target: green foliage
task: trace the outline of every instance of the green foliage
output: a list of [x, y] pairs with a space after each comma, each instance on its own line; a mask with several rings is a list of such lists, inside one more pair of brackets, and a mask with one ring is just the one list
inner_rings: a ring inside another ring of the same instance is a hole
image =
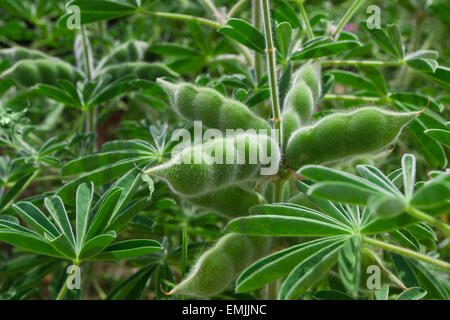
[[[443, 1], [381, 1], [382, 25], [372, 29], [364, 1], [221, 1], [75, 0], [64, 2], [53, 0], [0, 0], [0, 299], [16, 300], [29, 299], [241, 299], [388, 300], [449, 299], [448, 224], [450, 181], [448, 166], [450, 82], [447, 4]], [[69, 289], [67, 267], [81, 266], [82, 290]], [[370, 271], [378, 267], [381, 273], [375, 282]]]

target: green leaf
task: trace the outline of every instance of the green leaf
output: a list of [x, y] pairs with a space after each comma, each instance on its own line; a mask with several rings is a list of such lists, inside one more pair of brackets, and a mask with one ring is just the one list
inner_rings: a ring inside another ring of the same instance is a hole
[[142, 299], [149, 284], [152, 276], [157, 267], [156, 264], [152, 264], [151, 266], [145, 267], [138, 271], [134, 274], [120, 283], [114, 288], [111, 291], [108, 295], [106, 299], [109, 300], [137, 300]]
[[102, 252], [91, 259], [98, 260], [115, 260], [132, 258], [138, 256], [161, 250], [162, 248], [161, 244], [154, 240], [143, 240], [134, 239], [132, 240], [127, 240], [113, 244], [108, 247]]
[[413, 288], [411, 288], [402, 292], [396, 299], [397, 300], [419, 300], [426, 296], [427, 295], [427, 291], [421, 288], [417, 287]]
[[289, 53], [289, 49], [291, 44], [292, 30], [292, 29], [291, 25], [287, 22], [283, 22], [276, 26], [276, 32], [280, 50], [280, 53], [283, 58], [286, 59]]
[[345, 241], [345, 237], [331, 237], [323, 239], [318, 239], [290, 247], [290, 248], [279, 251], [259, 260], [242, 272], [236, 283], [236, 292], [241, 293], [255, 290], [261, 287], [265, 284], [289, 274], [296, 265], [316, 252], [329, 245], [335, 243]]
[[48, 211], [51, 215], [61, 233], [63, 233], [66, 237], [72, 244], [75, 247], [76, 242], [74, 236], [74, 235], [67, 213], [63, 203], [60, 197], [56, 196], [51, 198], [45, 198], [44, 203]]
[[145, 52], [148, 48], [149, 44], [145, 41], [133, 40], [129, 40], [112, 50], [108, 55], [104, 56], [98, 64], [96, 68], [96, 74], [100, 70], [108, 66], [128, 62], [144, 61]]
[[227, 232], [246, 233], [244, 234], [267, 236], [329, 236], [350, 234], [349, 230], [337, 225], [307, 218], [269, 215], [265, 215], [263, 216], [254, 216], [238, 218], [228, 223], [225, 229]]
[[345, 293], [335, 290], [321, 290], [314, 294], [313, 298], [316, 300], [356, 300], [355, 298]]
[[416, 171], [416, 160], [414, 155], [410, 154], [405, 154], [402, 158], [403, 181], [403, 184], [405, 192], [406, 197], [411, 198], [414, 192], [415, 181]]
[[350, 293], [354, 296], [357, 296], [359, 288], [361, 269], [361, 239], [359, 235], [354, 235], [346, 242], [342, 248], [339, 253], [338, 262], [340, 279], [348, 291]]
[[326, 215], [319, 211], [310, 208], [288, 203], [277, 203], [273, 204], [258, 205], [250, 208], [249, 213], [252, 215], [261, 215], [265, 214], [272, 215], [291, 216], [303, 218], [307, 218], [320, 221], [327, 223], [339, 225], [345, 228], [348, 226], [340, 221]]
[[5, 229], [0, 229], [0, 240], [28, 251], [49, 256], [61, 258], [63, 256], [57, 251], [44, 239], [32, 234], [15, 230]]
[[398, 101], [402, 103], [407, 103], [419, 107], [424, 108], [428, 105], [431, 110], [438, 112], [442, 112], [444, 109], [443, 105], [438, 102], [434, 99], [430, 97], [421, 94], [409, 92], [398, 92], [388, 95], [392, 99]]
[[293, 27], [298, 29], [302, 29], [302, 24], [298, 14], [297, 13], [287, 2], [278, 0], [274, 0], [273, 3], [274, 3], [272, 11], [272, 16], [273, 14], [274, 19], [282, 23], [286, 21]]
[[243, 20], [234, 18], [227, 21], [228, 26], [223, 27], [219, 29], [219, 32], [251, 49], [252, 49], [264, 55], [265, 43], [265, 39], [262, 33], [247, 22]]
[[424, 131], [425, 133], [434, 139], [438, 142], [444, 145], [449, 148], [450, 148], [450, 132], [449, 130], [435, 129], [429, 129]]
[[448, 203], [449, 199], [448, 195], [450, 194], [450, 173], [447, 172], [442, 174], [428, 182], [427, 182], [415, 192], [410, 202], [413, 207], [420, 209], [428, 209], [435, 208]]
[[383, 74], [377, 67], [373, 66], [358, 66], [358, 69], [362, 71], [364, 74], [370, 81], [380, 94], [384, 96], [388, 94], [388, 92], [386, 82]]
[[123, 189], [119, 188], [116, 188], [107, 193], [107, 196], [102, 200], [99, 209], [96, 211], [92, 221], [89, 225], [89, 228], [86, 235], [86, 241], [101, 233], [104, 231], [114, 212], [120, 196], [121, 196]]
[[345, 182], [333, 181], [328, 182], [324, 182], [318, 183], [312, 186], [308, 194], [318, 197], [333, 201], [346, 203], [353, 204], [358, 204], [363, 205], [367, 203], [370, 197], [374, 195], [373, 191], [369, 189], [364, 189], [359, 186]]
[[95, 185], [100, 186], [120, 176], [142, 164], [151, 161], [146, 157], [136, 158], [123, 160], [116, 163], [99, 168], [76, 179], [63, 186], [56, 194], [61, 197], [65, 203], [73, 200], [76, 189], [81, 183], [93, 182]]
[[116, 233], [112, 231], [92, 237], [91, 239], [88, 239], [81, 249], [78, 255], [78, 259], [85, 260], [94, 257], [100, 253], [109, 245], [114, 241], [116, 237]]
[[379, 46], [385, 50], [385, 52], [389, 54], [394, 57], [398, 57], [398, 54], [396, 49], [391, 39], [385, 30], [381, 29], [373, 28], [375, 29], [369, 29], [367, 26], [366, 22], [361, 22], [361, 24], [362, 28], [366, 30], [373, 39], [378, 45]]
[[387, 284], [385, 285], [383, 285], [383, 287], [375, 292], [376, 301], [377, 300], [388, 300], [389, 294], [389, 285]]
[[340, 41], [319, 45], [312, 48], [307, 48], [304, 50], [291, 56], [291, 60], [294, 61], [308, 59], [323, 57], [337, 54], [342, 53], [361, 46], [360, 42], [352, 40], [346, 40]]
[[388, 28], [389, 37], [390, 37], [392, 44], [399, 58], [403, 59], [405, 54], [405, 50], [402, 39], [401, 38], [401, 33], [399, 27], [395, 24], [391, 24], [387, 26]]
[[279, 294], [279, 300], [298, 299], [308, 288], [321, 279], [336, 262], [340, 251], [343, 245], [342, 243], [334, 243], [316, 252], [298, 264], [294, 269], [287, 277], [281, 286]]
[[379, 186], [394, 195], [402, 196], [402, 194], [391, 180], [383, 174], [380, 170], [373, 166], [367, 165], [357, 165], [357, 169], [359, 174], [366, 179], [371, 182]]
[[4, 195], [0, 195], [0, 212], [9, 207], [10, 205], [17, 197], [23, 190], [23, 185], [28, 185], [31, 179], [35, 178], [34, 174], [37, 169], [33, 168], [32, 172], [25, 174], [18, 180], [14, 184]]
[[377, 92], [377, 88], [367, 78], [363, 77], [358, 74], [349, 71], [337, 70], [333, 70], [326, 72], [329, 74], [334, 76], [334, 81], [341, 84], [352, 87], [352, 88], [365, 90], [371, 92]]
[[431, 270], [430, 266], [416, 260], [408, 258], [408, 261], [414, 269], [416, 276], [419, 282], [419, 286], [427, 291], [427, 299], [437, 299], [448, 300], [449, 296], [445, 288], [446, 288], [445, 280], [440, 277], [434, 272]]
[[439, 66], [435, 69], [434, 73], [432, 72], [427, 72], [423, 73], [425, 76], [438, 83], [447, 88], [450, 88], [450, 68], [445, 67], [441, 66]]
[[[66, 8], [70, 8], [72, 6], [78, 6], [80, 9], [80, 19], [81, 24], [85, 24], [98, 21], [118, 18], [133, 14], [137, 11], [137, 8], [133, 6], [128, 2], [117, 0], [119, 1], [94, 0], [96, 1], [88, 0], [75, 0], [66, 4]], [[58, 22], [59, 26], [64, 27], [68, 24], [69, 20], [74, 13], [71, 12], [64, 15]]]
[[83, 247], [86, 235], [89, 225], [89, 215], [93, 198], [94, 189], [94, 185], [91, 181], [90, 187], [85, 183], [80, 185], [77, 189], [76, 196], [76, 233], [77, 251], [79, 252]]
[[13, 207], [17, 214], [33, 228], [42, 235], [46, 233], [50, 235], [52, 239], [59, 236], [60, 232], [56, 228], [50, 221], [37, 207], [32, 204], [28, 202], [20, 202], [13, 206]]

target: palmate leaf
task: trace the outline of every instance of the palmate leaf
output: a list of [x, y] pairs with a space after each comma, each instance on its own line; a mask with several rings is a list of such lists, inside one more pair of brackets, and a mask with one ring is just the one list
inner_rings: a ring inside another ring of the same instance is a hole
[[294, 267], [314, 253], [331, 244], [346, 241], [347, 237], [338, 236], [336, 237], [331, 237], [311, 241], [297, 245], [288, 248], [270, 255], [256, 262], [241, 273], [236, 283], [236, 292], [242, 293], [254, 290], [260, 288], [265, 284], [282, 277], [290, 273]]
[[89, 216], [93, 198], [94, 189], [94, 185], [91, 181], [90, 185], [84, 184], [79, 185], [76, 192], [76, 234], [77, 252], [80, 252], [83, 246], [88, 229], [89, 225]]
[[330, 244], [330, 245], [317, 251], [304, 260], [294, 268], [284, 281], [280, 289], [279, 295], [279, 299], [283, 300], [296, 299], [300, 297], [309, 287], [321, 279], [330, 268], [337, 262], [339, 253], [343, 245], [343, 242]]

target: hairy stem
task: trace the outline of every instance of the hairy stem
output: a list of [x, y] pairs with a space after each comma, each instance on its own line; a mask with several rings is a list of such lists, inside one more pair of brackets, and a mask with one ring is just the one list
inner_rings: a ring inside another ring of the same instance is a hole
[[338, 25], [334, 33], [334, 37], [337, 38], [339, 34], [360, 6], [365, 0], [355, 0], [351, 7], [348, 10], [338, 24]]
[[439, 267], [450, 273], [450, 264], [444, 261], [437, 259], [431, 257], [423, 254], [418, 253], [418, 252], [397, 246], [377, 240], [366, 236], [362, 236], [362, 240], [368, 244], [387, 250], [393, 252], [406, 256], [431, 264]]
[[176, 20], [188, 21], [195, 22], [206, 25], [215, 29], [219, 29], [221, 26], [221, 24], [209, 19], [183, 14], [179, 14], [164, 12], [154, 12], [142, 10], [141, 9], [140, 13], [145, 15], [158, 17]]
[[188, 224], [187, 222], [182, 225], [182, 254], [181, 267], [182, 279], [184, 279], [187, 267], [188, 244], [189, 239], [188, 238]]
[[[63, 300], [68, 290], [68, 279], [65, 279], [64, 284], [60, 290], [56, 298], [56, 300]], [[75, 261], [72, 263], [76, 266], [79, 266], [80, 261]]]
[[248, 0], [240, 0], [232, 7], [228, 13], [228, 18], [230, 18], [234, 16], [237, 12], [238, 11], [246, 4]]
[[450, 225], [449, 225], [444, 222], [434, 218], [423, 212], [417, 209], [411, 207], [407, 207], [406, 210], [409, 214], [420, 220], [427, 222], [439, 228], [444, 231], [447, 235], [450, 235]]
[[314, 35], [305, 9], [303, 4], [304, 0], [297, 0], [303, 19], [305, 24], [308, 35], [309, 38], [312, 39], [314, 38]]
[[263, 12], [263, 17], [265, 33], [266, 47], [267, 65], [270, 89], [271, 93], [272, 111], [274, 125], [277, 132], [280, 149], [283, 144], [283, 138], [281, 122], [282, 121], [281, 116], [279, 98], [276, 74], [276, 59], [275, 48], [273, 43], [271, 22], [270, 17], [270, 7], [269, 0], [261, 0], [261, 5]]
[[[252, 5], [253, 13], [253, 23], [254, 27], [258, 30], [261, 30], [262, 25], [261, 22], [261, 4], [260, 0], [253, 0]], [[262, 78], [264, 69], [263, 58], [261, 54], [255, 50], [254, 55], [254, 63], [256, 75], [256, 80], [258, 81]]]

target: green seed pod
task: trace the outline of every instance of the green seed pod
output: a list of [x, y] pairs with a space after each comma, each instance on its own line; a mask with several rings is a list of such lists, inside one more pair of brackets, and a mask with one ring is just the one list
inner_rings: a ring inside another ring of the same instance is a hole
[[314, 104], [317, 104], [321, 95], [322, 86], [321, 81], [321, 65], [318, 63], [307, 63], [298, 70], [294, 76], [294, 85], [298, 84], [300, 81], [304, 81], [311, 90], [313, 95]]
[[228, 129], [241, 129], [245, 130], [250, 129], [265, 129], [270, 130], [271, 128], [268, 122], [252, 113], [245, 105], [239, 102], [225, 97], [214, 89], [197, 87], [187, 83], [173, 84], [159, 79], [158, 82], [169, 96], [173, 110], [186, 120], [197, 121], [202, 121], [205, 127], [218, 129], [224, 132]]
[[311, 90], [307, 84], [302, 79], [292, 87], [287, 94], [284, 107], [285, 112], [293, 110], [297, 113], [302, 124], [307, 123], [310, 119], [314, 111], [314, 99], [313, 94]]
[[197, 196], [234, 184], [254, 179], [263, 175], [273, 175], [278, 171], [280, 159], [280, 153], [277, 143], [268, 136], [245, 133], [225, 138], [217, 138], [203, 144], [186, 148], [175, 156], [167, 163], [148, 169], [146, 173], [159, 177], [166, 181], [174, 192], [182, 195]]
[[12, 48], [9, 48], [0, 50], [0, 60], [4, 60], [4, 59], [8, 60], [13, 64], [21, 60], [27, 59], [31, 60], [36, 59], [41, 59], [50, 58], [46, 54], [40, 51], [26, 48], [22, 47], [16, 47]]
[[316, 164], [374, 152], [393, 142], [408, 123], [418, 115], [418, 113], [401, 113], [388, 111], [380, 108], [371, 107], [367, 107], [346, 113], [336, 113], [323, 118], [318, 122], [311, 126], [302, 128], [296, 131], [289, 140], [286, 150], [286, 161], [291, 168], [297, 169], [306, 164]]
[[301, 121], [299, 116], [296, 111], [295, 111], [291, 109], [284, 111], [282, 114], [282, 121], [284, 148], [286, 147], [286, 144], [293, 132], [300, 128], [301, 124]]
[[29, 59], [22, 60], [13, 65], [10, 69], [6, 70], [0, 77], [0, 79], [7, 78], [13, 80], [18, 85], [25, 87], [31, 87], [40, 83], [51, 85], [57, 85], [57, 81], [63, 79], [71, 82], [75, 82], [82, 79], [83, 77], [81, 73], [70, 65], [60, 60], [51, 58], [52, 59], [43, 59], [27, 60]]
[[166, 76], [169, 77], [177, 77], [177, 74], [164, 65], [160, 63], [133, 62], [126, 63], [115, 65], [110, 66], [102, 70], [97, 76], [98, 77], [105, 75], [111, 76], [111, 80], [115, 80], [127, 76], [133, 75], [140, 79], [151, 81], [155, 81], [157, 78]]
[[98, 65], [97, 70], [100, 70], [108, 66], [118, 64], [129, 62], [143, 61], [145, 53], [148, 47], [148, 43], [143, 41], [134, 40], [130, 40], [115, 49], [101, 60]]
[[263, 237], [249, 236], [241, 234], [228, 234], [223, 237], [210, 249], [203, 253], [193, 268], [191, 274], [173, 289], [169, 294], [180, 294], [199, 297], [210, 297], [218, 294], [230, 286], [243, 270], [252, 263], [266, 254], [270, 249], [271, 239], [268, 237]]
[[266, 203], [265, 199], [258, 193], [254, 191], [242, 188], [238, 186], [229, 186], [203, 195], [199, 197], [186, 198], [191, 202], [197, 205], [211, 210], [220, 215], [228, 218], [233, 217], [238, 217], [247, 215], [250, 207]]

